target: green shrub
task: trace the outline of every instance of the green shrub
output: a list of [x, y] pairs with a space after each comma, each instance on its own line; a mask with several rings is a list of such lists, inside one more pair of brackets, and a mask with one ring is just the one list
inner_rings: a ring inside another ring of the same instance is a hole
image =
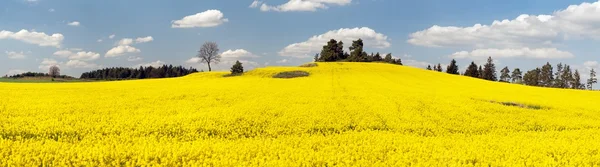
[[286, 72], [281, 72], [273, 76], [273, 78], [290, 78], [305, 77], [309, 76], [309, 73], [305, 71], [288, 71]]

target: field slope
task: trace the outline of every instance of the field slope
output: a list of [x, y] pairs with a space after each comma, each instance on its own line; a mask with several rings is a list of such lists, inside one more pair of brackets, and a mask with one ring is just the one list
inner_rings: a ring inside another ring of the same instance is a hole
[[[223, 72], [199, 73], [180, 78], [109, 82], [46, 84], [24, 83], [0, 83], [0, 166], [66, 165], [117, 166], [155, 165], [176, 166], [184, 165], [235, 166], [328, 166], [336, 165], [377, 166], [454, 166], [458, 165], [497, 166], [600, 166], [600, 92], [541, 88], [487, 81], [397, 65], [373, 63], [319, 63], [317, 67], [271, 67], [257, 69], [238, 77], [222, 77]], [[303, 70], [311, 73], [308, 77], [285, 79], [271, 78], [277, 72]]]

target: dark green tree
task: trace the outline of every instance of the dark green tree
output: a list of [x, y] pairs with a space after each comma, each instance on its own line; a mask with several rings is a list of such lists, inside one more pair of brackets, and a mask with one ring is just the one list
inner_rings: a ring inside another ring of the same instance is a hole
[[483, 79], [484, 77], [484, 71], [481, 65], [480, 65], [478, 69], [478, 78], [479, 78]]
[[389, 54], [386, 54], [385, 58], [382, 60], [389, 63], [393, 63], [393, 58], [391, 53], [387, 53]]
[[553, 69], [552, 65], [548, 62], [543, 66], [542, 65], [540, 76], [540, 86], [548, 87], [552, 87], [554, 84], [553, 85], [554, 78], [553, 73]]
[[340, 40], [340, 42], [338, 42], [334, 39], [332, 39], [325, 45], [324, 45], [322, 49], [320, 54], [319, 61], [326, 62], [331, 62], [340, 60], [344, 57], [343, 52], [343, 44]]
[[432, 69], [431, 65], [428, 65], [426, 69], [428, 70], [432, 70]]
[[496, 81], [497, 79], [495, 65], [491, 57], [488, 57], [487, 62], [484, 66], [483, 73], [483, 79], [489, 80], [492, 81]]
[[522, 75], [522, 73], [520, 69], [519, 68], [515, 68], [512, 73], [511, 78], [513, 83], [521, 83], [523, 78]]
[[232, 75], [239, 75], [243, 73], [244, 71], [243, 67], [241, 62], [237, 61], [236, 61], [234, 65], [230, 68], [232, 69], [230, 70]]
[[511, 80], [510, 71], [507, 66], [505, 67], [501, 70], [501, 72], [500, 81], [503, 82], [510, 82]]
[[378, 52], [374, 55], [373, 60], [374, 61], [382, 61], [383, 59], [380, 55], [380, 53]]
[[319, 54], [317, 53], [314, 57], [314, 62], [318, 62], [319, 60]]
[[561, 79], [560, 80], [562, 83], [560, 88], [572, 88], [573, 78], [573, 74], [569, 65], [564, 65], [563, 72], [561, 75]]
[[467, 68], [464, 74], [466, 76], [474, 77], [475, 78], [479, 78], [478, 66], [472, 61], [470, 65]]
[[437, 67], [436, 65], [436, 69], [438, 72], [442, 72], [443, 71], [442, 67], [440, 63], [438, 63]]
[[573, 89], [584, 89], [584, 84], [582, 84], [581, 79], [580, 72], [579, 74], [578, 70], [575, 70], [575, 73], [573, 75], [572, 84], [571, 82], [572, 88]]
[[590, 76], [588, 80], [587, 81], [587, 89], [592, 90], [593, 88], [593, 84], [596, 84], [597, 82], [596, 73], [594, 69], [592, 68], [590, 71]]
[[558, 63], [556, 67], [556, 71], [554, 75], [553, 87], [558, 88], [565, 88], [565, 82], [561, 79], [565, 78], [562, 75], [564, 71], [564, 67], [562, 63]]
[[459, 71], [457, 63], [455, 60], [456, 59], [452, 59], [450, 63], [447, 67], [446, 72], [450, 74], [452, 74], [459, 75]]
[[541, 70], [540, 68], [536, 68], [536, 69], [526, 72], [524, 76], [523, 75], [523, 80], [524, 84], [532, 86], [541, 86], [540, 83], [540, 78]]
[[366, 61], [367, 57], [367, 54], [363, 51], [363, 47], [364, 45], [362, 39], [357, 39], [359, 40], [353, 41], [352, 46], [349, 47], [350, 52], [351, 51], [348, 61], [355, 62], [362, 62]]

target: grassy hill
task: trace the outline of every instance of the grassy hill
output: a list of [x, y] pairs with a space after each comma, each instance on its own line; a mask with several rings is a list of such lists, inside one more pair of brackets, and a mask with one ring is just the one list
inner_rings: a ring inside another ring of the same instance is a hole
[[[161, 164], [168, 166], [191, 165], [232, 166], [321, 166], [326, 165], [387, 166], [453, 166], [457, 165], [506, 166], [587, 166], [600, 165], [600, 103], [595, 102], [600, 96], [598, 92], [533, 87], [488, 81], [396, 65], [375, 63], [319, 63], [317, 67], [274, 67], [260, 68], [236, 77], [223, 77], [226, 72], [197, 73], [180, 78], [108, 82], [51, 84], [18, 83], [0, 83], [0, 156], [0, 164], [26, 166], [47, 163], [58, 165], [123, 165], [127, 166]], [[285, 79], [271, 78], [278, 72], [301, 70], [311, 73], [308, 77]]]

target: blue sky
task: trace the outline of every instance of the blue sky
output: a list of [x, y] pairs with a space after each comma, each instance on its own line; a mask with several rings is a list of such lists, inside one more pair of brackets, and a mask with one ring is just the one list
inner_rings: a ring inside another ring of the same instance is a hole
[[461, 72], [472, 61], [482, 63], [488, 55], [496, 59], [498, 68], [506, 66], [528, 70], [540, 66], [548, 61], [553, 64], [564, 62], [581, 71], [585, 77], [590, 68], [598, 68], [600, 29], [600, 3], [594, 1], [566, 0], [555, 1], [541, 0], [524, 1], [520, 0], [468, 0], [456, 1], [434, 0], [405, 1], [397, 0], [265, 0], [261, 1], [245, 0], [159, 0], [2, 0], [0, 6], [0, 74], [10, 74], [28, 71], [46, 72], [49, 65], [59, 65], [63, 73], [77, 77], [83, 72], [105, 67], [168, 64], [190, 66], [206, 70], [206, 66], [193, 59], [201, 44], [207, 41], [217, 42], [225, 59], [214, 68], [227, 71], [232, 61], [241, 60], [248, 69], [259, 67], [297, 65], [308, 62], [329, 37], [343, 40], [347, 48], [353, 39], [364, 38], [367, 52], [391, 53], [402, 59], [405, 64], [422, 68], [428, 64], [447, 63], [453, 58], [457, 59]]

